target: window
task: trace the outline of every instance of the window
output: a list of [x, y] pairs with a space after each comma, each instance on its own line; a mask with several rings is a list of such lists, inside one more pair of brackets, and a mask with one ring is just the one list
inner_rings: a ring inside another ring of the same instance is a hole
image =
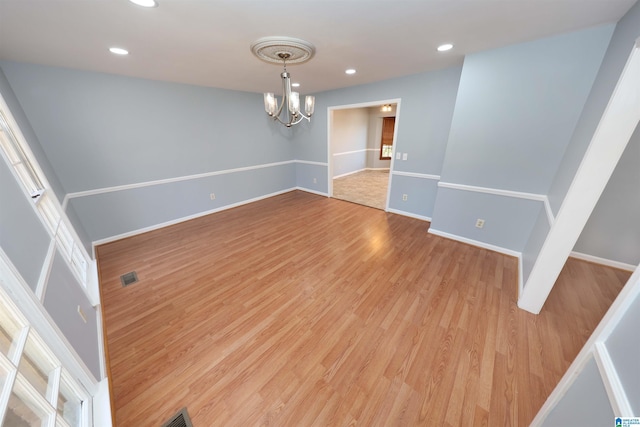
[[9, 125], [7, 119], [2, 111], [0, 111], [0, 145], [5, 153], [10, 163], [14, 168], [19, 179], [27, 190], [27, 192], [32, 199], [37, 199], [44, 191], [44, 186], [39, 178], [22, 146], [18, 143], [15, 135]]
[[20, 427], [43, 427], [47, 426], [70, 427], [88, 427], [89, 416], [86, 393], [64, 368], [37, 333], [29, 324], [3, 290], [0, 288], [0, 421], [3, 426]]
[[393, 148], [393, 142], [395, 122], [395, 117], [383, 117], [382, 133], [381, 142], [380, 156], [380, 160], [390, 160], [392, 156]]

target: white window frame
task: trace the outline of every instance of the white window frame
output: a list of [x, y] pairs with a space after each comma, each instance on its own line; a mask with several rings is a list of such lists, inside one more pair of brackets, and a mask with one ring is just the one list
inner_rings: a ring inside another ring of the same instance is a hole
[[[44, 414], [47, 420], [42, 423], [42, 427], [69, 427], [69, 425], [57, 411], [60, 381], [64, 381], [81, 403], [79, 427], [90, 427], [92, 414], [90, 395], [82, 385], [75, 380], [49, 348], [42, 338], [2, 287], [0, 287], [0, 299], [9, 312], [3, 314], [13, 319], [23, 328], [13, 339], [11, 350], [7, 356], [0, 352], [0, 367], [7, 372], [7, 378], [0, 392], [0, 424], [4, 419], [7, 412], [10, 397], [13, 391], [30, 407], [34, 406], [34, 412]], [[25, 352], [27, 340], [30, 336], [34, 341], [39, 356], [54, 368], [49, 375], [48, 382], [49, 386], [45, 397], [39, 393], [36, 389], [19, 370], [19, 364]]]

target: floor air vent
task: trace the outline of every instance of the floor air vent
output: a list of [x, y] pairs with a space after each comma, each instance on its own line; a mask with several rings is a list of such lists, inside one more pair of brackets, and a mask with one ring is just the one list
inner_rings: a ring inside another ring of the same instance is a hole
[[181, 409], [178, 413], [167, 422], [161, 426], [163, 427], [193, 427], [190, 419], [188, 415], [186, 407]]
[[138, 282], [138, 278], [136, 273], [137, 272], [133, 271], [120, 276], [122, 285], [124, 287], [128, 286], [137, 282]]

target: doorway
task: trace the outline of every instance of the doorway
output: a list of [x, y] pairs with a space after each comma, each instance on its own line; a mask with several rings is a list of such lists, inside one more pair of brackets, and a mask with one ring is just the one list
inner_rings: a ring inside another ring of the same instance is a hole
[[400, 99], [391, 100], [329, 108], [328, 156], [329, 160], [329, 193], [331, 197], [383, 210], [388, 209], [388, 197], [392, 174]]

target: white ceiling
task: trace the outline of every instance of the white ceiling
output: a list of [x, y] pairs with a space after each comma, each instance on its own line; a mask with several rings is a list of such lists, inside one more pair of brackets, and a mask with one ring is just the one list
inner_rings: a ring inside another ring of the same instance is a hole
[[[306, 64], [289, 67], [293, 80], [301, 82], [300, 92], [304, 94], [377, 81], [460, 64], [466, 54], [617, 21], [634, 4], [635, 0], [348, 0], [161, 0], [158, 8], [145, 9], [123, 0], [0, 0], [0, 59], [90, 70], [168, 81], [256, 92], [280, 90], [279, 67], [261, 62], [250, 53], [250, 44], [260, 37], [277, 35], [302, 38], [316, 45], [316, 56]], [[132, 53], [124, 58], [107, 52], [111, 45], [126, 48]], [[446, 53], [436, 53], [436, 46], [445, 42], [456, 44], [454, 50]], [[343, 71], [351, 66], [359, 71], [353, 76], [346, 76]]]

